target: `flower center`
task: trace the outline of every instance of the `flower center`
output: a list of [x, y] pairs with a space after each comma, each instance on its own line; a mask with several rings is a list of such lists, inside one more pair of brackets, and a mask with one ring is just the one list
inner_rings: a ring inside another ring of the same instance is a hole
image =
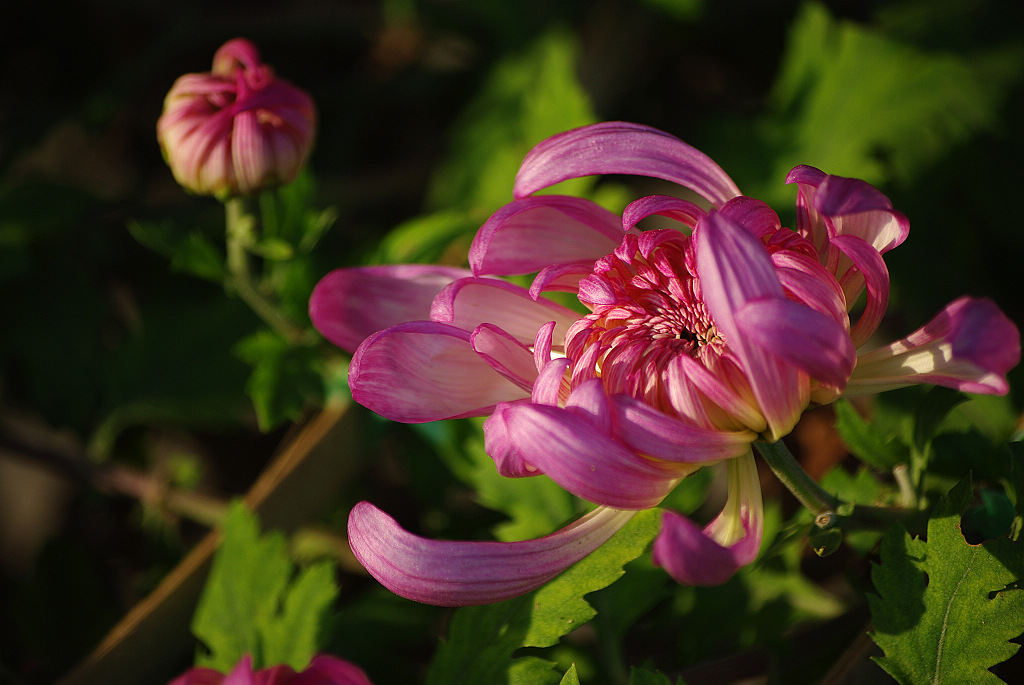
[[672, 359], [685, 354], [707, 365], [725, 352], [725, 343], [706, 310], [695, 266], [695, 256], [690, 237], [672, 229], [647, 232], [641, 236], [627, 235], [616, 251], [597, 261], [593, 273], [580, 283], [580, 300], [593, 312], [575, 323], [566, 336], [566, 354], [574, 363], [573, 379], [600, 376], [609, 392], [625, 392], [656, 406], [667, 408], [665, 368]]

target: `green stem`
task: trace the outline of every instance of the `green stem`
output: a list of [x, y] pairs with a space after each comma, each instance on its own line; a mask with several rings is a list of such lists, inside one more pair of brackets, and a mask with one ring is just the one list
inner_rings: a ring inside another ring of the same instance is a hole
[[799, 464], [783, 442], [779, 440], [773, 443], [763, 442], [754, 443], [758, 451], [771, 468], [776, 476], [805, 507], [817, 516], [832, 515], [820, 520], [828, 527], [838, 524], [847, 529], [866, 529], [883, 530], [896, 521], [902, 522], [907, 529], [913, 532], [922, 528], [922, 521], [926, 521], [926, 512], [910, 508], [893, 508], [864, 505], [851, 505], [830, 494], [814, 481]]
[[755, 445], [758, 451], [771, 468], [776, 476], [804, 506], [816, 515], [834, 511], [840, 503], [838, 499], [819, 486], [799, 464], [781, 439], [772, 443], [756, 441]]
[[251, 242], [256, 220], [243, 198], [236, 197], [225, 201], [226, 222], [227, 266], [229, 274], [229, 285], [246, 304], [268, 325], [293, 345], [300, 343], [304, 335], [304, 331], [287, 318], [275, 304], [258, 290], [254, 283], [247, 246]]

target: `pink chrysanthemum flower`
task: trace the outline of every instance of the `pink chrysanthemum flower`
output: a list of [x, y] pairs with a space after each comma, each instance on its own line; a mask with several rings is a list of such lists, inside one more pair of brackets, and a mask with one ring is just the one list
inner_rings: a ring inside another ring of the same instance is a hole
[[214, 55], [212, 72], [188, 74], [179, 77], [165, 98], [164, 110], [157, 124], [157, 137], [164, 157], [178, 183], [191, 192], [221, 198], [255, 194], [265, 189], [290, 182], [305, 164], [311, 149], [315, 132], [316, 110], [310, 97], [302, 90], [277, 77], [269, 66], [260, 62], [257, 48], [247, 40], [238, 38], [225, 43]]
[[282, 665], [253, 671], [251, 656], [245, 655], [228, 675], [210, 668], [201, 667], [191, 668], [168, 685], [373, 685], [362, 670], [349, 662], [327, 655], [315, 656], [303, 671], [297, 672], [287, 665]]
[[[494, 602], [535, 589], [598, 547], [640, 510], [656, 506], [685, 477], [705, 464], [726, 461], [730, 492], [723, 512], [704, 529], [674, 512], [665, 512], [653, 550], [653, 559], [680, 583], [719, 584], [758, 555], [762, 533], [762, 502], [751, 445], [758, 440], [775, 442], [791, 430], [809, 403], [916, 383], [935, 383], [974, 392], [1006, 393], [1005, 373], [1020, 360], [1018, 329], [988, 300], [963, 298], [949, 305], [935, 320], [901, 341], [858, 356], [857, 351], [877, 329], [888, 302], [889, 280], [882, 254], [907, 238], [908, 222], [878, 190], [861, 181], [826, 175], [811, 167], [796, 167], [787, 180], [799, 184], [797, 231], [783, 228], [776, 213], [761, 201], [742, 196], [734, 183], [710, 158], [671, 135], [635, 124], [611, 122], [571, 130], [540, 143], [525, 159], [515, 183], [515, 198], [481, 226], [468, 255], [471, 271], [433, 266], [382, 266], [337, 270], [320, 281], [310, 302], [311, 319], [327, 339], [355, 353], [349, 374], [354, 399], [389, 419], [412, 422], [485, 415], [486, 450], [505, 477], [546, 475], [574, 494], [599, 506], [580, 520], [542, 539], [511, 543], [432, 541], [404, 532], [390, 516], [365, 501], [354, 508], [349, 519], [350, 546], [370, 573], [397, 594], [430, 604], [461, 605]], [[583, 198], [533, 194], [568, 178], [610, 173], [651, 176], [687, 187], [707, 201], [702, 205], [669, 196], [647, 196], [630, 204], [620, 217]], [[582, 315], [541, 296], [548, 291], [573, 292], [590, 313]], [[677, 221], [678, 229], [641, 230], [637, 223], [656, 214]], [[537, 273], [529, 290], [493, 277]], [[865, 291], [865, 307], [853, 321], [848, 313]]]

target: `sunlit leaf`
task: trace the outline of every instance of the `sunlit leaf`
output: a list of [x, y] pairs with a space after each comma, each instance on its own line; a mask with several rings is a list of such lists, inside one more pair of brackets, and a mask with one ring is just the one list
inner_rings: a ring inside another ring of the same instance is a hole
[[337, 594], [333, 565], [325, 563], [302, 570], [293, 580], [294, 565], [287, 554], [285, 537], [278, 533], [260, 534], [258, 520], [239, 501], [229, 508], [221, 526], [223, 541], [214, 558], [211, 571], [192, 622], [192, 631], [208, 651], [198, 656], [197, 662], [228, 673], [244, 654], [253, 655], [254, 667], [287, 664], [298, 670], [304, 668], [321, 646], [322, 632], [330, 608]]
[[868, 596], [874, 623], [873, 639], [886, 653], [876, 661], [900, 683], [995, 683], [1003, 682], [987, 669], [1013, 656], [1020, 646], [1009, 642], [1024, 632], [1024, 591], [1016, 586], [1024, 570], [1024, 545], [1004, 538], [977, 545], [967, 544], [960, 532], [960, 514], [971, 501], [972, 489], [968, 479], [957, 485], [937, 509], [929, 523], [927, 542], [911, 538], [901, 526], [893, 526], [883, 539], [880, 564], [875, 566], [871, 576], [878, 594]]

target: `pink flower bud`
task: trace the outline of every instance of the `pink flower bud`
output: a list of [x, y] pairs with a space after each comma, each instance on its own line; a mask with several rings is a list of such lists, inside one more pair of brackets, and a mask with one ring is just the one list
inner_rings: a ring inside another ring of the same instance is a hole
[[251, 195], [292, 180], [307, 161], [315, 133], [316, 111], [312, 100], [304, 91], [276, 77], [270, 67], [260, 62], [257, 48], [247, 40], [239, 38], [225, 43], [215, 54], [211, 72], [182, 75], [177, 79], [165, 99], [163, 112], [157, 123], [157, 137], [164, 157], [178, 183], [191, 192], [225, 199], [236, 195]]

